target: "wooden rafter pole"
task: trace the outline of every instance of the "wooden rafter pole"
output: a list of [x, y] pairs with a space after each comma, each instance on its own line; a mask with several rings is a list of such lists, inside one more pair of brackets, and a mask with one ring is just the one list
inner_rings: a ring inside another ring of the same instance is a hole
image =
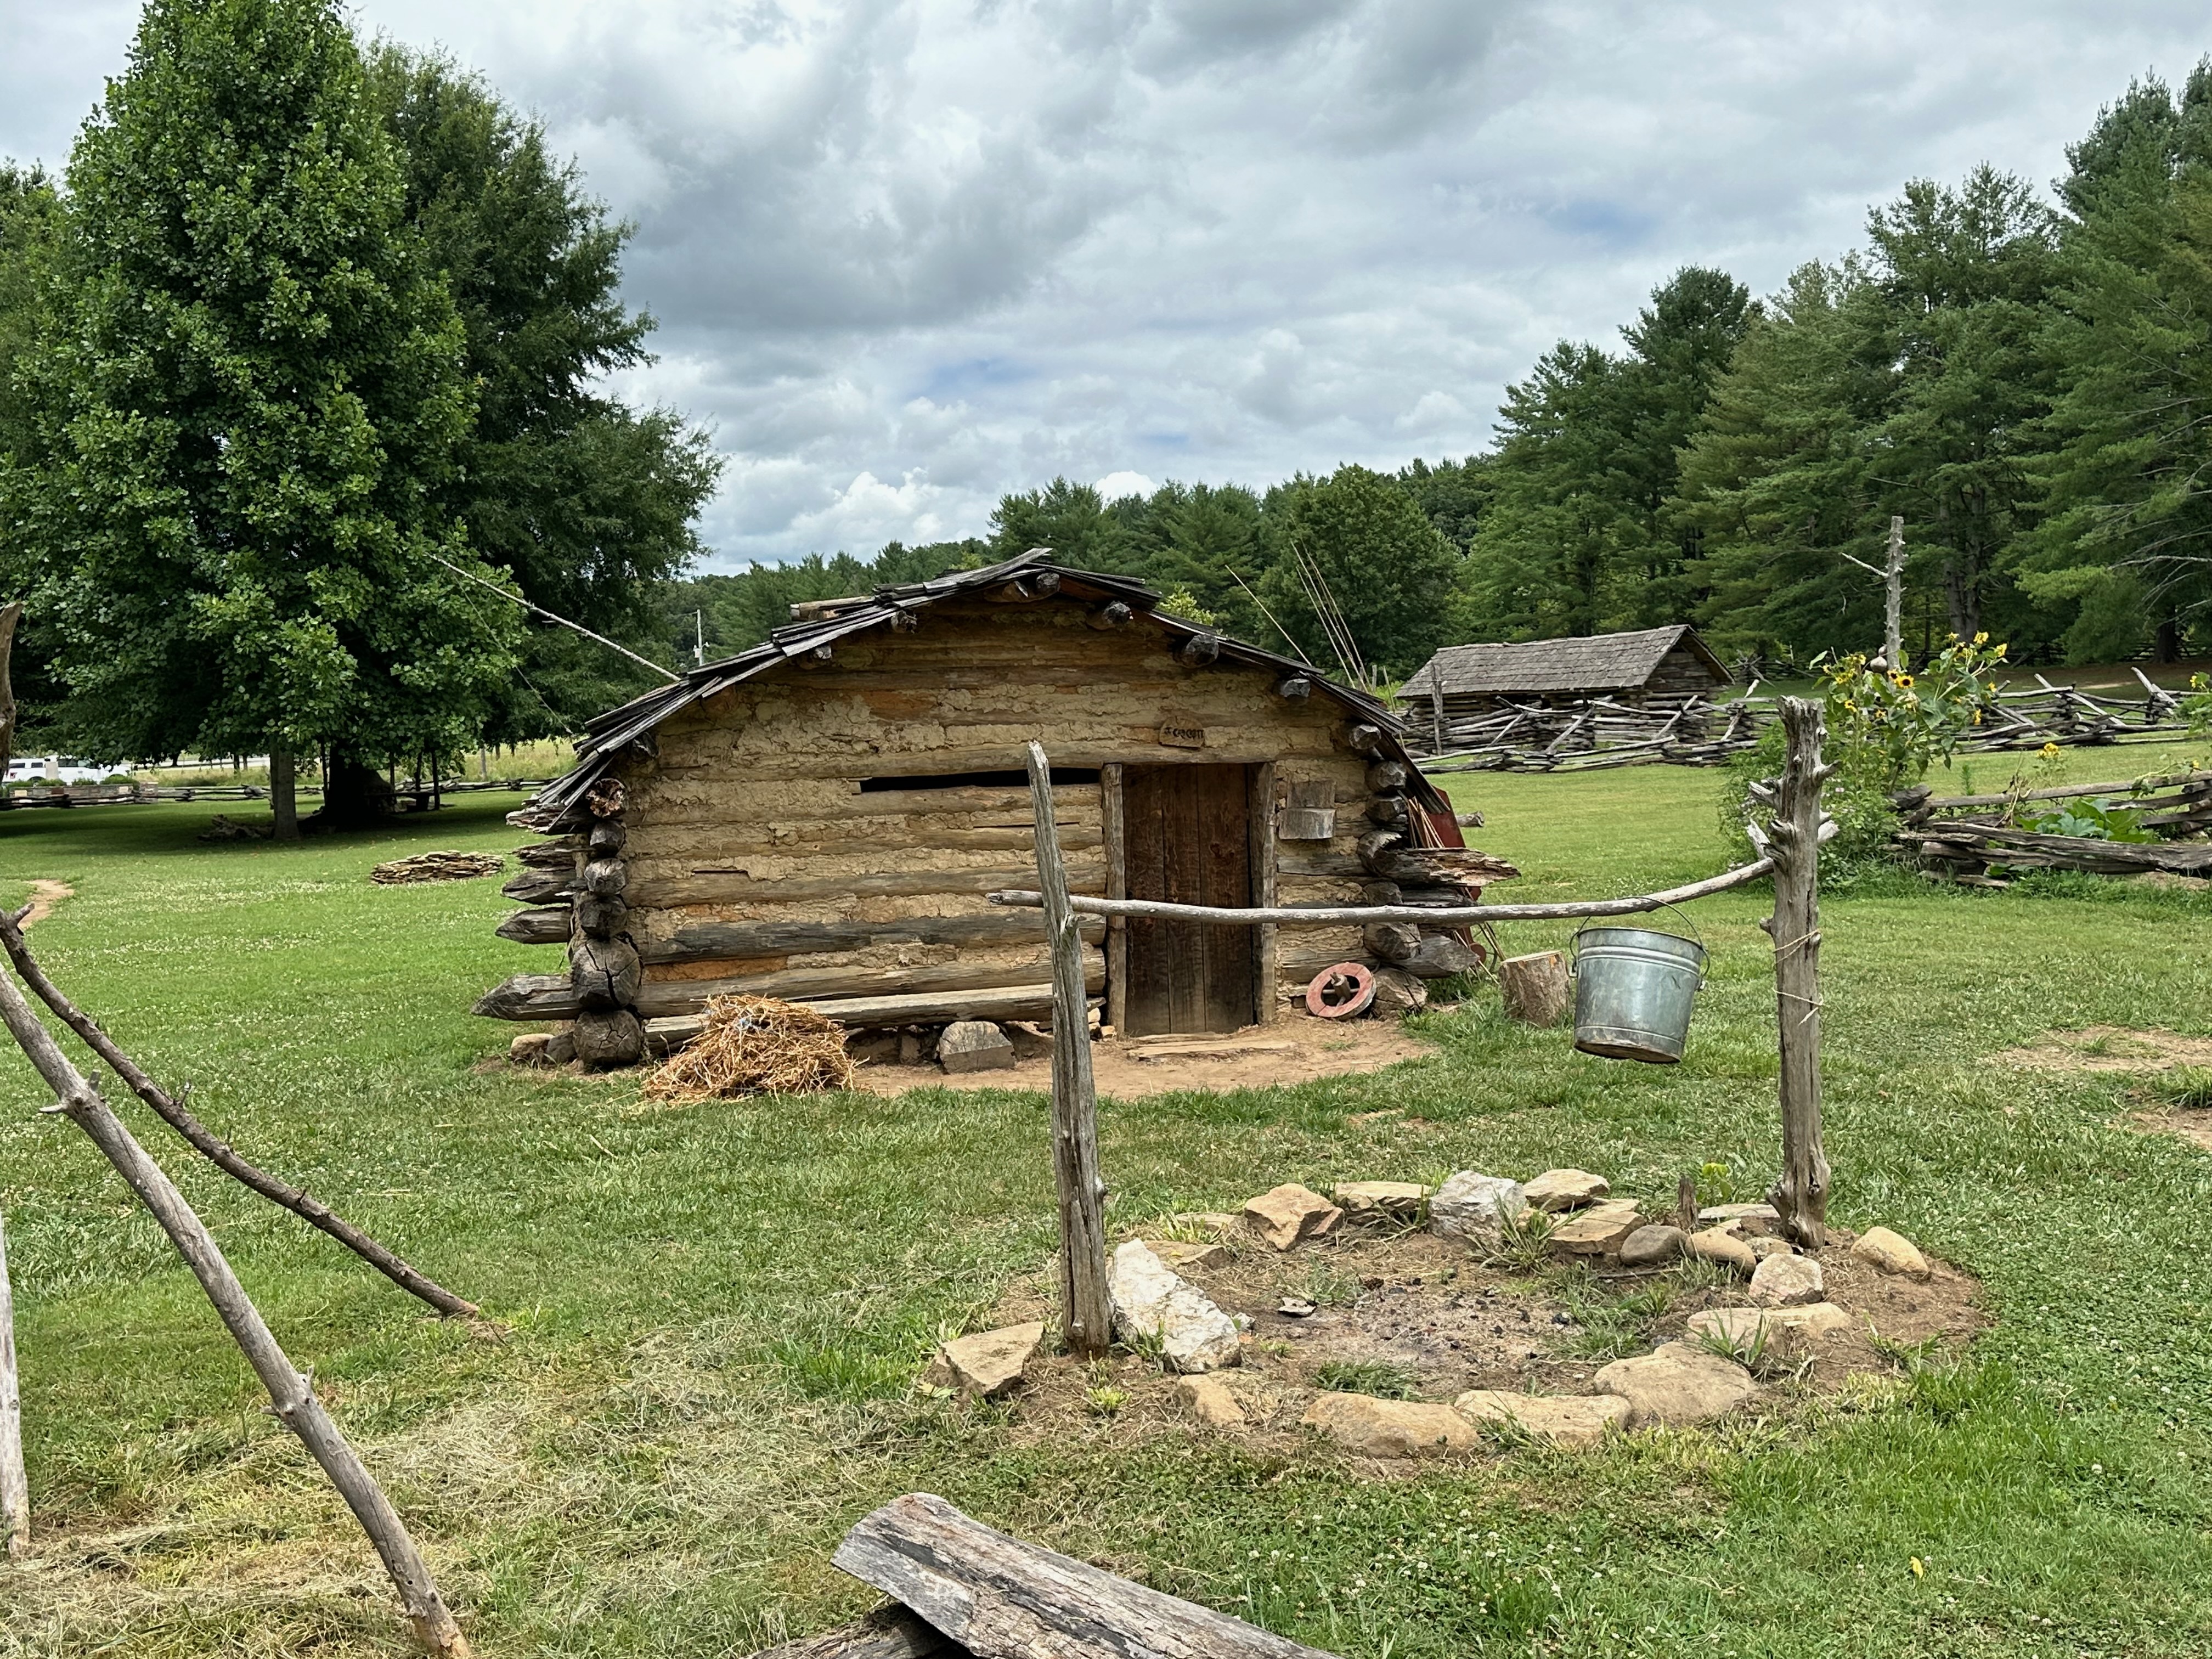
[[395, 1508], [315, 1396], [309, 1379], [293, 1366], [246, 1293], [204, 1224], [88, 1080], [69, 1060], [10, 975], [0, 971], [0, 1018], [58, 1098], [53, 1108], [86, 1133], [146, 1205], [196, 1277], [270, 1396], [274, 1415], [298, 1437], [332, 1482], [374, 1546], [396, 1589], [411, 1627], [425, 1648], [442, 1659], [470, 1659], [471, 1650]]
[[1821, 787], [1834, 769], [1820, 758], [1825, 733], [1820, 706], [1807, 699], [1784, 697], [1778, 703], [1787, 741], [1785, 768], [1778, 785], [1759, 793], [1775, 809], [1768, 830], [1775, 866], [1774, 914], [1762, 924], [1773, 940], [1779, 1034], [1783, 1169], [1771, 1197], [1787, 1237], [1802, 1245], [1816, 1249], [1826, 1243], [1826, 1209], [1832, 1175], [1823, 1148], [1820, 1065], [1820, 1003], [1819, 978], [1818, 850], [1822, 836]]
[[[1638, 914], [1719, 893], [1761, 878], [1774, 871], [1773, 860], [1763, 856], [1753, 862], [1683, 886], [1650, 894], [1611, 899], [1536, 904], [1426, 908], [1404, 905], [1228, 908], [1179, 904], [1164, 901], [1102, 899], [1075, 895], [1065, 901], [1077, 915], [1128, 917], [1138, 916], [1213, 925], [1305, 927], [1358, 925], [1396, 921], [1442, 927], [1508, 921], [1550, 921]], [[986, 896], [997, 907], [1048, 908], [1043, 894], [1024, 890], [999, 890]]]
[[20, 1559], [28, 1553], [30, 1540], [30, 1504], [27, 1471], [22, 1447], [21, 1413], [11, 1290], [7, 1269], [4, 1218], [0, 1218], [0, 1530], [4, 1530], [6, 1554], [11, 1559]]
[[1079, 1361], [1103, 1354], [1111, 1344], [1111, 1327], [1103, 1206], [1107, 1188], [1099, 1172], [1096, 1105], [1079, 921], [1069, 900], [1056, 825], [1049, 763], [1040, 744], [1027, 745], [1027, 765], [1033, 805], [1036, 858], [1052, 957], [1054, 1015], [1053, 1050], [1054, 1155], [1062, 1245], [1060, 1262], [1063, 1333], [1067, 1351]]
[[[7, 1555], [18, 1559], [27, 1552], [29, 1541], [29, 1493], [22, 1446], [19, 1383], [14, 1330], [12, 1292], [6, 1260], [3, 1214], [0, 1214], [0, 1529], [5, 1530]], [[16, 712], [9, 672], [13, 636], [22, 611], [20, 602], [0, 606], [0, 777], [3, 777], [11, 757]]]

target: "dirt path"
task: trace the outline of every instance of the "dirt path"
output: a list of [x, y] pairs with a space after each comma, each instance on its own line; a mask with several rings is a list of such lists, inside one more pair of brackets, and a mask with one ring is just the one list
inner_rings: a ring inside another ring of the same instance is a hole
[[27, 909], [21, 915], [19, 925], [27, 929], [50, 915], [60, 902], [75, 896], [75, 888], [61, 881], [40, 878], [31, 881], [31, 896]]
[[[1437, 1053], [1434, 1047], [1402, 1032], [1396, 1021], [1325, 1021], [1293, 1014], [1273, 1024], [1214, 1037], [1162, 1038], [1096, 1043], [1092, 1050], [1097, 1091], [1103, 1096], [1126, 1099], [1170, 1091], [1261, 1087], [1368, 1072]], [[1042, 1055], [1006, 1068], [950, 1078], [937, 1066], [864, 1065], [856, 1074], [855, 1087], [892, 1097], [925, 1087], [991, 1088], [1050, 1091], [1051, 1061]]]

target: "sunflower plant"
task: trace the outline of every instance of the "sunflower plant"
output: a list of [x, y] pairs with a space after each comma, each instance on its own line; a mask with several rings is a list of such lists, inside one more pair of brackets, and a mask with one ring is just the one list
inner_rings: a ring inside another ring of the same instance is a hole
[[1954, 638], [1915, 673], [1861, 653], [1819, 658], [1813, 665], [1822, 684], [1831, 755], [1854, 781], [1888, 793], [1917, 781], [1935, 759], [1948, 762], [1962, 738], [1982, 724], [1996, 696], [1995, 672], [2004, 665], [2006, 646], [1990, 644], [1985, 632], [1967, 641]]

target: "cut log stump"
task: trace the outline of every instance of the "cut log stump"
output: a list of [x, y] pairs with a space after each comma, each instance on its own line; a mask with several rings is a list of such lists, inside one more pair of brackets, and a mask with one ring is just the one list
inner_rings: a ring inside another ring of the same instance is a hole
[[1558, 1024], [1569, 1011], [1572, 1000], [1566, 958], [1560, 951], [1547, 951], [1505, 959], [1500, 965], [1500, 982], [1504, 1010], [1511, 1018], [1536, 1026], [1549, 1027]]
[[1003, 1534], [966, 1516], [940, 1497], [914, 1492], [864, 1517], [849, 1533], [833, 1558], [836, 1565], [897, 1600], [980, 1659], [1032, 1659], [1040, 1655], [1098, 1655], [1121, 1659], [1329, 1659], [1327, 1656], [1224, 1613], [1143, 1587], [1087, 1564]]

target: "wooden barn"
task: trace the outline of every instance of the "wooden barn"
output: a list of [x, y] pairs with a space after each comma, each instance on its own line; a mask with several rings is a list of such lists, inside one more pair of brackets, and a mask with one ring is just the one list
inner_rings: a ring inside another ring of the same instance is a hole
[[[698, 670], [591, 723], [575, 769], [542, 791], [512, 820], [550, 838], [522, 852], [528, 871], [506, 890], [526, 906], [499, 928], [507, 939], [567, 948], [568, 972], [519, 975], [484, 997], [478, 1012], [513, 1019], [571, 1021], [579, 1058], [616, 1064], [685, 1039], [710, 995], [746, 991], [805, 1003], [860, 1030], [1048, 1017], [1051, 979], [1041, 915], [990, 906], [988, 892], [1036, 885], [1024, 744], [1040, 740], [1053, 764], [1060, 831], [1074, 892], [1222, 905], [1456, 902], [1503, 868], [1462, 847], [1448, 801], [1407, 763], [1395, 720], [1381, 703], [1298, 664], [1156, 609], [1158, 595], [1139, 582], [1060, 567], [1038, 550], [995, 567], [808, 605], [764, 644]], [[1234, 930], [1135, 919], [1085, 932], [1087, 983], [1121, 1035], [1223, 1031], [1269, 1020], [1322, 968], [1342, 959], [1450, 961], [1407, 929]]]
[[1629, 632], [1516, 643], [1479, 643], [1443, 647], [1401, 686], [1397, 698], [1410, 719], [1442, 724], [1494, 711], [1509, 705], [1554, 705], [1599, 697], [1635, 706], [1665, 707], [1732, 684], [1729, 671], [1688, 624], [1674, 625]]

